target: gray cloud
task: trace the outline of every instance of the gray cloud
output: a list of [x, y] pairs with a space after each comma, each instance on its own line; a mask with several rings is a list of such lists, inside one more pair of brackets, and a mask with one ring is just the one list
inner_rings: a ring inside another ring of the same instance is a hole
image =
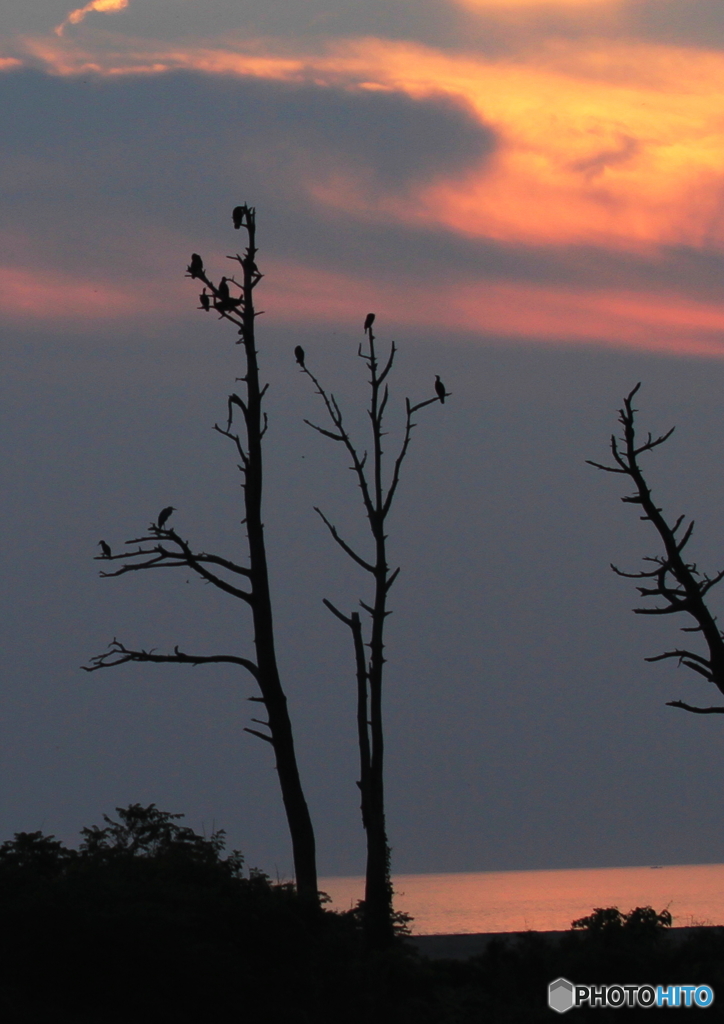
[[719, 0], [627, 0], [624, 10], [624, 17], [629, 27], [636, 35], [652, 41], [680, 45], [699, 46], [705, 49], [719, 49], [724, 47], [724, 9]]
[[281, 233], [292, 238], [307, 231], [311, 211], [319, 213], [309, 195], [309, 184], [340, 172], [355, 177], [368, 199], [403, 193], [436, 177], [455, 176], [490, 155], [495, 136], [463, 108], [444, 98], [416, 102], [403, 95], [376, 92], [354, 93], [252, 80], [210, 78], [188, 73], [114, 80], [51, 78], [32, 71], [6, 75], [0, 125], [5, 143], [0, 163], [0, 185], [4, 192], [3, 227], [22, 233], [64, 248], [56, 256], [66, 267], [121, 257], [109, 243], [111, 239], [132, 258], [132, 220], [191, 235], [209, 231], [209, 210], [248, 199], [270, 212]]

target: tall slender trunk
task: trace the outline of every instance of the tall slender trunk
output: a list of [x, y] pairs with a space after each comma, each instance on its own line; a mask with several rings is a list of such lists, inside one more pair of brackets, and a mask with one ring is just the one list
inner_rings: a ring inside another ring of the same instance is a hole
[[280, 681], [276, 657], [273, 618], [262, 516], [262, 496], [263, 474], [262, 439], [266, 426], [261, 406], [264, 392], [260, 387], [255, 335], [255, 316], [253, 290], [260, 277], [256, 265], [255, 226], [254, 210], [248, 209], [246, 224], [249, 242], [241, 262], [243, 270], [243, 294], [241, 339], [245, 350], [247, 403], [244, 415], [246, 423], [248, 450], [244, 473], [244, 496], [253, 598], [252, 608], [259, 686], [267, 713], [271, 744], [274, 750], [280, 785], [291, 837], [298, 893], [308, 901], [319, 903], [314, 830], [300, 779], [286, 697]]
[[367, 452], [360, 453], [353, 443], [334, 395], [326, 391], [305, 363], [303, 350], [298, 350], [297, 359], [316, 387], [335, 429], [329, 430], [305, 421], [324, 436], [343, 444], [352, 460], [374, 544], [374, 559], [368, 560], [345, 541], [320, 509], [316, 509], [336, 542], [350, 558], [374, 578], [374, 596], [372, 605], [361, 602], [371, 621], [369, 641], [365, 643], [359, 612], [347, 616], [325, 598], [324, 603], [351, 630], [354, 646], [357, 683], [357, 724], [360, 765], [361, 814], [366, 836], [367, 856], [363, 921], [366, 947], [370, 949], [385, 949], [394, 939], [393, 891], [390, 876], [390, 850], [386, 831], [384, 781], [384, 740], [382, 710], [382, 689], [384, 663], [384, 632], [389, 592], [400, 570], [389, 571], [385, 525], [399, 482], [401, 467], [408, 450], [416, 412], [447, 397], [442, 384], [435, 397], [413, 404], [406, 400], [406, 417], [404, 433], [386, 490], [383, 480], [383, 418], [389, 395], [386, 379], [393, 365], [396, 349], [393, 341], [383, 368], [379, 366], [372, 327], [375, 316], [369, 313], [364, 324], [369, 350], [357, 352], [370, 372], [371, 401], [368, 410], [371, 424], [373, 444], [371, 465], [368, 466]]

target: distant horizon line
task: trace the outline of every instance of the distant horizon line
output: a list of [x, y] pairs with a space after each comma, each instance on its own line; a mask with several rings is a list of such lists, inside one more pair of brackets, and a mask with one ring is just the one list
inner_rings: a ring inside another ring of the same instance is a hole
[[[649, 870], [661, 870], [675, 868], [690, 868], [724, 866], [724, 861], [719, 861], [681, 864], [650, 864], [563, 868], [527, 868], [461, 871], [401, 872], [391, 872], [392, 879], [414, 877], [442, 877], [486, 874], [490, 875], [507, 874], [533, 874], [558, 872], [562, 873], [598, 871]], [[321, 874], [320, 882], [326, 879], [335, 880], [364, 880], [364, 874], [347, 875]]]

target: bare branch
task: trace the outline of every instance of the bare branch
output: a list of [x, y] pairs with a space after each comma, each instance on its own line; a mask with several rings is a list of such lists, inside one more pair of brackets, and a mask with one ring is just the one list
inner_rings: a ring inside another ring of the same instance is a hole
[[714, 706], [703, 708], [692, 706], [682, 701], [672, 701], [670, 702], [666, 702], [667, 706], [677, 707], [696, 714], [724, 714], [724, 707], [720, 706]]
[[387, 592], [391, 589], [400, 572], [400, 566], [393, 571], [393, 572], [388, 578], [385, 585]]
[[115, 638], [109, 645], [109, 650], [92, 658], [89, 666], [81, 666], [84, 671], [91, 672], [101, 669], [114, 667], [130, 662], [171, 663], [196, 665], [222, 663], [236, 664], [246, 669], [254, 678], [258, 678], [258, 667], [248, 659], [229, 655], [216, 655], [206, 656], [185, 654], [176, 646], [173, 654], [167, 655], [156, 654], [153, 650], [137, 650], [127, 648]]
[[314, 509], [323, 521], [334, 539], [345, 552], [359, 565], [371, 573], [375, 573], [375, 567], [360, 556], [341, 538], [333, 524], [331, 524], [322, 511], [317, 506]]
[[[618, 468], [590, 462], [599, 469], [628, 475], [635, 486], [635, 493], [622, 501], [641, 505], [643, 514], [641, 519], [652, 523], [663, 543], [665, 553], [645, 560], [655, 563], [656, 568], [635, 573], [626, 573], [612, 566], [617, 575], [634, 579], [651, 579], [655, 583], [650, 587], [637, 587], [641, 596], [647, 598], [664, 598], [664, 606], [635, 608], [634, 613], [641, 615], [667, 615], [685, 612], [693, 618], [695, 625], [682, 627], [684, 631], [701, 633], [707, 645], [708, 658], [685, 650], [674, 650], [645, 660], [652, 662], [675, 658], [683, 665], [715, 684], [720, 691], [724, 693], [724, 636], [716, 625], [716, 619], [703, 599], [710, 589], [724, 579], [724, 570], [711, 577], [699, 572], [695, 563], [687, 563], [681, 554], [693, 535], [694, 521], [690, 521], [679, 540], [677, 536], [686, 516], [680, 515], [671, 526], [655, 503], [638, 461], [639, 456], [660, 446], [672, 435], [674, 428], [656, 437], [649, 433], [644, 443], [638, 444], [636, 440], [634, 397], [640, 388], [640, 382], [624, 400], [624, 406], [619, 412], [619, 420], [623, 428], [622, 446], [612, 437], [611, 450]], [[678, 706], [701, 713], [718, 713], [718, 709], [696, 709], [676, 701], [672, 706]]]
[[254, 729], [245, 726], [243, 730], [259, 738], [272, 745], [274, 745], [274, 741], [271, 736], [262, 733]]
[[346, 616], [327, 599], [323, 599], [323, 604], [341, 621], [351, 628], [352, 626], [352, 619]]
[[343, 434], [339, 433], [335, 434], [305, 419], [304, 423], [308, 425], [313, 429], [317, 431], [321, 434], [335, 441], [344, 441], [345, 439]]
[[[170, 550], [159, 543], [150, 549], [140, 548], [134, 552], [129, 553], [124, 557], [129, 558], [145, 557], [145, 561], [133, 562], [128, 561], [113, 573], [101, 573], [107, 577], [120, 576], [130, 572], [152, 569], [185, 567], [192, 570], [203, 579], [225, 592], [251, 605], [254, 599], [253, 592], [242, 590], [206, 569], [204, 564], [217, 564], [233, 572], [250, 578], [251, 571], [224, 558], [204, 553], [198, 555], [192, 551], [189, 545], [172, 529], [161, 530], [155, 533], [176, 545], [177, 550]], [[143, 543], [154, 538], [146, 537], [133, 540], [126, 543]]]
[[202, 553], [195, 556], [195, 560], [200, 563], [210, 563], [219, 565], [227, 569], [232, 572], [242, 575], [246, 577], [251, 577], [251, 570], [220, 556], [210, 555], [206, 553]]
[[219, 427], [216, 423], [213, 429], [234, 442], [237, 451], [241, 459], [241, 463], [238, 467], [243, 474], [246, 474], [249, 468], [249, 458], [248, 453], [243, 447], [239, 436]]
[[396, 351], [396, 346], [394, 341], [391, 342], [389, 356], [386, 365], [379, 375], [377, 381], [380, 385], [384, 382], [390, 371], [394, 362]]

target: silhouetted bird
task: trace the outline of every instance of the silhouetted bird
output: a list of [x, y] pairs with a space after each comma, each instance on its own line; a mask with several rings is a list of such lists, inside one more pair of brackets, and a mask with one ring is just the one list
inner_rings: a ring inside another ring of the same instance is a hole
[[169, 506], [162, 509], [159, 515], [157, 522], [157, 526], [159, 530], [164, 528], [166, 523], [170, 517], [172, 513], [176, 510], [174, 506]]
[[98, 541], [102, 551], [102, 557], [106, 558], [110, 558], [112, 554], [110, 546], [103, 540]]
[[238, 206], [233, 209], [232, 213], [233, 223], [235, 229], [240, 229], [242, 225], [243, 220], [244, 208], [243, 206]]
[[219, 300], [223, 303], [228, 303], [230, 296], [229, 288], [226, 277], [223, 276], [217, 288]]
[[375, 319], [375, 313], [368, 313], [365, 319], [364, 324], [364, 331], [368, 331], [371, 327]]
[[204, 270], [203, 261], [199, 254], [193, 252], [191, 259], [191, 261], [187, 268], [187, 271], [192, 278], [198, 278], [203, 274]]
[[200, 308], [208, 312], [210, 308], [210, 299], [204, 287], [204, 291], [200, 294], [199, 299], [201, 304]]
[[444, 385], [441, 380], [439, 375], [436, 375], [435, 384], [435, 390], [438, 397], [441, 403], [444, 404], [446, 395], [446, 390]]
[[298, 364], [303, 368], [305, 364], [305, 353], [303, 348], [299, 345], [297, 345], [294, 350], [295, 357]]

